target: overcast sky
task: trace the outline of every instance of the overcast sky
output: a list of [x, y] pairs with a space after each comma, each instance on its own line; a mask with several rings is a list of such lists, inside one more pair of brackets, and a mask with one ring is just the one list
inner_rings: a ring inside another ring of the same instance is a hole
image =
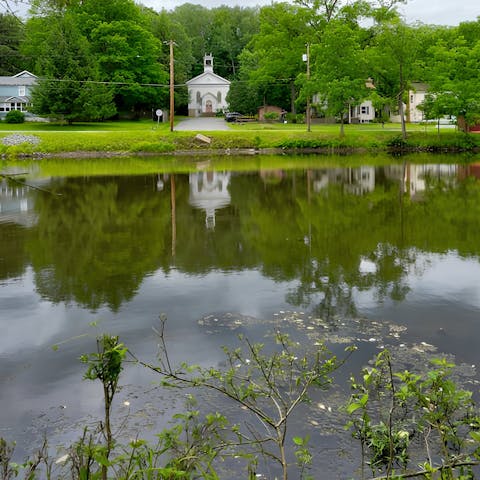
[[[401, 6], [399, 9], [408, 23], [414, 23], [418, 21], [426, 24], [445, 25], [457, 25], [461, 22], [466, 21], [475, 21], [480, 14], [480, 0], [408, 0], [407, 5]], [[180, 5], [187, 3], [198, 4], [208, 8], [217, 7], [221, 5], [251, 7], [258, 5], [262, 6], [271, 4], [273, 0], [135, 0], [158, 11], [163, 8], [171, 10]], [[19, 6], [15, 8], [13, 1], [8, 1], [20, 15], [25, 12], [25, 8], [21, 8], [22, 0]], [[0, 0], [0, 12], [5, 12], [5, 6], [3, 2], [8, 0]]]
[[[409, 0], [406, 6], [401, 7], [400, 11], [404, 14], [405, 18], [408, 23], [413, 23], [417, 21], [428, 24], [445, 25], [456, 25], [463, 21], [474, 21], [480, 14], [480, 0]], [[268, 5], [272, 3], [271, 0], [205, 0], [199, 1], [191, 0], [187, 3], [199, 4], [209, 8], [224, 5], [232, 6], [237, 5], [245, 7], [260, 5]], [[170, 10], [187, 2], [184, 0], [138, 0], [138, 2], [158, 10], [165, 9]]]

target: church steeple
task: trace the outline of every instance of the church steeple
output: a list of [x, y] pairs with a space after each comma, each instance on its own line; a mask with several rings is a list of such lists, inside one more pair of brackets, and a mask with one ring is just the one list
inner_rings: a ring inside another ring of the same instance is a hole
[[213, 56], [210, 52], [210, 54], [205, 54], [204, 57], [204, 72], [212, 72], [213, 74]]

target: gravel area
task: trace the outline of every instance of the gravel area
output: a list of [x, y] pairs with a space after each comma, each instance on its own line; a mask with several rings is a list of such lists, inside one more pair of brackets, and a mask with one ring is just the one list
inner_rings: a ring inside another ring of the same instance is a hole
[[13, 134], [5, 137], [1, 140], [4, 145], [11, 146], [20, 145], [24, 143], [29, 143], [35, 145], [40, 144], [40, 138], [33, 135]]

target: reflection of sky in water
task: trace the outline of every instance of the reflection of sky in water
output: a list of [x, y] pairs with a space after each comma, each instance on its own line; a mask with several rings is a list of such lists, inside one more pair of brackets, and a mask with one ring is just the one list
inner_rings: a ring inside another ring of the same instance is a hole
[[443, 256], [439, 259], [432, 258], [432, 264], [423, 274], [413, 277], [410, 283], [411, 287], [414, 292], [414, 298], [419, 302], [421, 298], [425, 298], [424, 302], [429, 302], [437, 300], [440, 303], [452, 301], [461, 303], [465, 307], [469, 306], [477, 308], [480, 308], [480, 263], [471, 260], [459, 258], [454, 253]]
[[[19, 441], [18, 449], [22, 448], [23, 433], [28, 437], [32, 435], [30, 428], [40, 428], [47, 417], [76, 419], [89, 414], [101, 416], [101, 397], [98, 385], [81, 380], [85, 367], [78, 361], [81, 354], [95, 350], [95, 336], [102, 332], [117, 334], [141, 359], [154, 361], [158, 341], [151, 327], [158, 325], [158, 315], [163, 312], [168, 314], [167, 335], [172, 360], [188, 360], [206, 365], [216, 365], [224, 358], [220, 346], [227, 343], [220, 338], [209, 336], [198, 326], [197, 321], [207, 313], [233, 311], [261, 318], [275, 308], [284, 306], [285, 285], [279, 286], [254, 271], [222, 273], [212, 272], [202, 276], [186, 276], [172, 270], [167, 276], [158, 272], [145, 278], [138, 294], [130, 303], [124, 304], [116, 314], [105, 308], [95, 312], [89, 312], [75, 305], [53, 304], [40, 298], [35, 292], [31, 269], [24, 276], [0, 287], [0, 301], [0, 404], [7, 407], [0, 410], [0, 436], [14, 437]], [[150, 373], [135, 368], [126, 370], [122, 376], [122, 385], [144, 383], [148, 385], [152, 380]], [[227, 331], [224, 340], [233, 338], [232, 332]]]
[[[454, 252], [444, 255], [418, 254], [415, 264], [411, 266], [406, 282], [410, 290], [406, 299], [406, 303], [413, 304], [428, 304], [432, 306], [454, 302], [463, 308], [480, 308], [480, 263], [472, 259], [459, 258]], [[360, 307], [367, 310], [378, 308], [378, 303], [372, 291], [357, 292], [356, 299], [359, 303]], [[364, 274], [375, 273], [375, 263], [367, 261], [361, 261], [360, 270]]]
[[[34, 288], [32, 273], [29, 268], [24, 276], [0, 287], [0, 327], [2, 331], [0, 338], [0, 403], [9, 407], [0, 410], [0, 435], [9, 436], [13, 431], [21, 449], [23, 431], [27, 437], [32, 435], [30, 427], [44, 424], [46, 418], [53, 418], [53, 423], [68, 419], [67, 423], [90, 414], [101, 416], [101, 397], [98, 385], [80, 380], [84, 369], [78, 360], [81, 354], [95, 349], [94, 337], [101, 332], [117, 334], [141, 358], [150, 361], [155, 357], [157, 340], [152, 329], [158, 322], [158, 315], [164, 311], [168, 315], [167, 338], [173, 360], [187, 360], [205, 365], [216, 365], [224, 359], [220, 346], [231, 341], [236, 335], [231, 331], [209, 336], [197, 321], [207, 314], [231, 311], [259, 318], [269, 318], [281, 309], [296, 309], [285, 303], [285, 297], [295, 282], [278, 283], [264, 277], [258, 271], [214, 272], [197, 276], [186, 276], [173, 269], [167, 276], [159, 271], [145, 278], [136, 296], [115, 314], [105, 308], [95, 312], [89, 312], [74, 305], [54, 305], [38, 297]], [[420, 255], [404, 281], [410, 289], [404, 301], [396, 302], [390, 300], [376, 301], [373, 290], [354, 293], [359, 315], [405, 325], [411, 341], [425, 341], [458, 356], [459, 360], [477, 364], [477, 336], [480, 302], [480, 264], [473, 260], [463, 259], [451, 253], [443, 255]], [[149, 384], [153, 378], [146, 372], [128, 368], [122, 376], [122, 385]], [[372, 265], [365, 261], [360, 267], [363, 274], [372, 273]], [[51, 348], [55, 343], [60, 346], [57, 352]], [[246, 327], [244, 333], [255, 332]], [[98, 326], [89, 326], [94, 320]], [[43, 413], [47, 415], [42, 419], [38, 416]]]
[[391, 321], [407, 327], [406, 337], [411, 341], [419, 342], [424, 341], [437, 347], [439, 352], [451, 353], [455, 355], [458, 363], [464, 362], [476, 364], [480, 364], [480, 356], [478, 350], [480, 311], [480, 264], [477, 260], [461, 258], [453, 252], [443, 255], [419, 254], [415, 263], [411, 267], [405, 282], [409, 289], [405, 299], [400, 302], [389, 300], [378, 302], [373, 291], [356, 292], [355, 297], [360, 314], [375, 319]]

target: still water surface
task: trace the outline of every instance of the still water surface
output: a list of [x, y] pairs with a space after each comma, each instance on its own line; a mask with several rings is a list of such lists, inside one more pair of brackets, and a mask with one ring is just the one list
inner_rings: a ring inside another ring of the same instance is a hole
[[[95, 350], [94, 336], [105, 331], [116, 335], [144, 359], [154, 361], [157, 341], [152, 330], [161, 312], [167, 313], [168, 342], [173, 359], [217, 366], [224, 359], [219, 346], [234, 342], [238, 332], [263, 339], [263, 332], [286, 323], [291, 316], [321, 319], [327, 331], [361, 346], [346, 369], [357, 372], [380, 347], [389, 343], [432, 348], [470, 366], [480, 364], [480, 166], [470, 163], [456, 163], [454, 158], [438, 163], [433, 157], [428, 164], [405, 160], [375, 167], [373, 159], [348, 168], [348, 160], [338, 160], [339, 166], [282, 167], [267, 169], [219, 170], [204, 159], [190, 168], [138, 175], [46, 175], [35, 165], [29, 174], [0, 182], [0, 436], [17, 440], [20, 455], [33, 448], [45, 431], [59, 443], [69, 440], [77, 427], [96, 420], [102, 411], [99, 385], [81, 380], [83, 368], [78, 359], [81, 354]], [[150, 383], [154, 380], [147, 372], [126, 368], [118, 409], [128, 399], [132, 421], [145, 428], [145, 413], [158, 417], [176, 406]], [[376, 335], [369, 330], [354, 332], [349, 321], [376, 326]], [[377, 332], [393, 330], [401, 333], [387, 339]]]

